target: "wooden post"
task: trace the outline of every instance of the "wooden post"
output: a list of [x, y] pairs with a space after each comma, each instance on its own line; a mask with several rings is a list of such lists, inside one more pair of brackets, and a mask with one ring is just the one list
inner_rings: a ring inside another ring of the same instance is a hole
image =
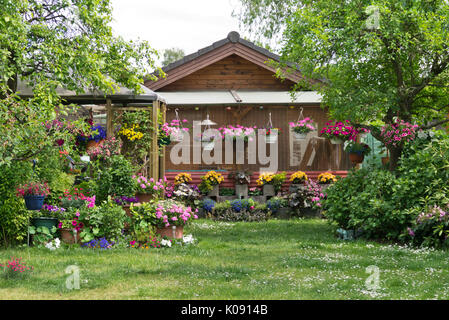
[[[166, 148], [164, 145], [162, 148], [162, 155], [159, 156], [159, 177], [162, 178], [165, 176], [165, 162]], [[163, 103], [160, 105], [161, 109], [160, 107], [162, 114], [162, 122], [165, 123], [166, 121], [166, 105], [167, 104]]]
[[151, 177], [154, 179], [159, 179], [159, 161], [158, 138], [158, 113], [160, 105], [160, 101], [155, 101], [153, 102], [152, 111], [152, 124], [154, 129], [152, 135], [152, 140], [150, 153], [151, 157]]
[[109, 99], [106, 99], [107, 120], [107, 137], [112, 137], [113, 135], [113, 110], [111, 102], [111, 99], [107, 98]]

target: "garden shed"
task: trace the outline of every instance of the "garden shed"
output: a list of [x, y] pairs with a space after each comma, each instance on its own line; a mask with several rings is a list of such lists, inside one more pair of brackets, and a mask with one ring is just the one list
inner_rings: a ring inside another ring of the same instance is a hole
[[[302, 83], [317, 83], [306, 80], [298, 69], [285, 75], [285, 79], [280, 79], [275, 76], [276, 70], [268, 61], [279, 61], [279, 56], [240, 37], [237, 32], [230, 32], [227, 37], [164, 67], [166, 78], [155, 81], [148, 81], [144, 84], [167, 101], [167, 120], [175, 119], [175, 110], [181, 119], [187, 119], [190, 124], [195, 120], [202, 121], [208, 117], [217, 124], [212, 128], [217, 128], [229, 125], [255, 126], [266, 129], [270, 116], [273, 128], [280, 128], [278, 151], [278, 171], [304, 171], [313, 178], [323, 171], [329, 171], [339, 175], [345, 175], [352, 165], [341, 145], [333, 145], [328, 140], [318, 136], [320, 130], [328, 120], [326, 109], [321, 108], [321, 97], [316, 91], [312, 91], [305, 85], [293, 97], [289, 91], [296, 85]], [[224, 164], [208, 165], [204, 163], [173, 164], [169, 156], [173, 144], [167, 147], [165, 160], [166, 176], [171, 180], [178, 172], [190, 172], [196, 184], [203, 173], [212, 169], [224, 172], [235, 170], [237, 166]], [[288, 122], [295, 122], [300, 116], [312, 118], [318, 130], [308, 134], [306, 140], [295, 140]], [[263, 164], [244, 164], [243, 168], [256, 173]], [[255, 174], [251, 184], [254, 185], [257, 175]], [[224, 186], [233, 184], [225, 180]]]
[[[141, 94], [136, 94], [133, 90], [120, 86], [116, 86], [114, 94], [109, 94], [96, 90], [86, 90], [80, 93], [62, 88], [57, 88], [57, 94], [62, 98], [63, 103], [80, 105], [80, 113], [88, 113], [92, 117], [94, 111], [101, 118], [105, 120], [108, 136], [113, 136], [116, 130], [114, 125], [116, 117], [123, 111], [138, 111], [147, 110], [153, 124], [158, 122], [158, 117], [159, 113], [165, 120], [166, 103], [165, 99], [158, 94], [141, 84]], [[148, 159], [148, 164], [145, 171], [147, 176], [157, 179], [164, 177], [164, 162], [160, 156], [157, 141], [157, 130], [152, 131], [152, 142], [150, 154], [151, 159]], [[17, 91], [22, 98], [33, 97], [33, 88], [23, 81], [19, 81]]]

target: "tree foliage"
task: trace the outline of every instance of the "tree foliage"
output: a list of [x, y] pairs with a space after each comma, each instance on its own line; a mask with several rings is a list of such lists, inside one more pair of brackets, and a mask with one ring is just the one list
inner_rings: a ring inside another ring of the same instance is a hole
[[[408, 121], [417, 122], [423, 128], [431, 127], [446, 120], [449, 109], [448, 91], [449, 87], [448, 69], [449, 61], [449, 6], [446, 0], [424, 1], [360, 0], [346, 1], [324, 0], [317, 1], [313, 0], [294, 1], [294, 11], [284, 10], [275, 11], [272, 6], [281, 7], [290, 1], [276, 1], [270, 6], [265, 1], [251, 0], [241, 0], [247, 10], [244, 15], [246, 20], [258, 24], [255, 16], [268, 12], [270, 15], [262, 29], [269, 33], [284, 28], [282, 35], [282, 60], [297, 63], [306, 77], [326, 80], [316, 88], [323, 94], [323, 104], [329, 107], [331, 117], [338, 120], [350, 119], [355, 125], [364, 125], [372, 130], [374, 137], [379, 138], [378, 128], [373, 125], [392, 124], [396, 117]], [[390, 148], [392, 158], [391, 165], [396, 167], [396, 162], [402, 151], [402, 147]], [[286, 14], [283, 19], [278, 19], [278, 15]], [[256, 7], [262, 2], [261, 8]]]
[[[42, 125], [43, 121], [55, 119], [57, 110], [64, 114], [64, 107], [55, 108], [62, 103], [55, 88], [61, 88], [72, 90], [78, 93], [88, 90], [100, 90], [106, 94], [113, 93], [119, 84], [139, 92], [143, 78], [149, 78], [155, 66], [154, 56], [158, 54], [145, 41], [129, 42], [113, 34], [110, 26], [112, 9], [109, 0], [0, 0], [0, 163], [8, 163], [15, 159], [25, 159], [30, 157], [46, 144], [52, 143]], [[17, 90], [21, 82], [28, 84], [33, 90], [33, 97], [25, 100]]]
[[171, 63], [181, 59], [185, 56], [185, 53], [183, 49], [174, 47], [174, 48], [165, 49], [163, 53], [163, 58], [162, 65], [165, 66], [166, 66]]

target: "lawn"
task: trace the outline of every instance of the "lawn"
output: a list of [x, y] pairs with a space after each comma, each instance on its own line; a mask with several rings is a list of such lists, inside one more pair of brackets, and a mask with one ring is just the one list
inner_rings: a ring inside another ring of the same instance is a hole
[[[0, 278], [0, 299], [7, 299], [449, 299], [449, 265], [448, 252], [428, 249], [412, 249], [400, 246], [362, 241], [345, 242], [336, 238], [325, 220], [272, 220], [262, 223], [228, 223], [199, 220], [188, 227], [185, 233], [191, 233], [199, 240], [196, 245], [190, 246], [144, 250], [128, 249], [96, 250], [92, 249], [68, 248], [52, 251], [36, 248], [0, 249], [0, 261], [4, 262], [11, 256], [23, 257], [23, 261], [35, 267], [34, 273], [24, 279], [12, 279]], [[66, 268], [70, 265], [79, 265], [81, 283], [79, 291], [66, 289]], [[379, 290], [368, 290], [365, 282], [370, 275], [365, 269], [373, 264], [379, 268]]]

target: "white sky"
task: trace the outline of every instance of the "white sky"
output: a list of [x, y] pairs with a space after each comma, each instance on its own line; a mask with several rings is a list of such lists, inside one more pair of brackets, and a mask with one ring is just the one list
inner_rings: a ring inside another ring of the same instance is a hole
[[226, 38], [229, 32], [238, 31], [242, 37], [244, 32], [239, 30], [239, 21], [231, 16], [232, 11], [239, 5], [239, 0], [111, 0], [114, 20], [112, 26], [115, 33], [122, 36], [127, 40], [147, 40], [153, 48], [159, 51], [161, 58], [163, 49], [175, 47], [183, 49], [187, 55], [220, 40]]

